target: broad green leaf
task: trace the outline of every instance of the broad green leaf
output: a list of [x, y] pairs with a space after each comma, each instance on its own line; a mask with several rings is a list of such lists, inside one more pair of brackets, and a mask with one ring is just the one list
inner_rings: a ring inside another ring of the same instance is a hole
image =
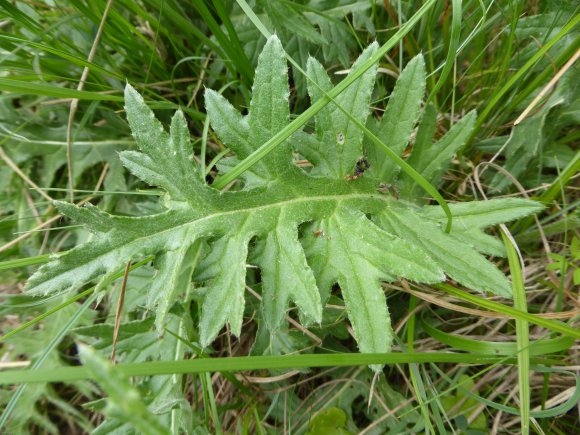
[[[60, 211], [96, 234], [91, 241], [55, 257], [31, 276], [26, 289], [31, 295], [59, 294], [121, 269], [127, 261], [153, 255], [158, 271], [148, 292], [148, 304], [156, 309], [156, 328], [162, 331], [168, 312], [181, 293], [195, 281], [192, 297], [200, 302], [199, 339], [203, 347], [211, 344], [226, 323], [239, 336], [244, 319], [246, 272], [248, 265], [260, 268], [262, 300], [260, 325], [274, 336], [282, 324], [289, 303], [297, 305], [300, 319], [307, 324], [322, 322], [322, 306], [334, 285], [339, 286], [361, 352], [387, 352], [391, 349], [392, 334], [385, 295], [379, 282], [403, 279], [426, 283], [442, 282], [446, 275], [469, 287], [509, 296], [509, 285], [504, 275], [477, 252], [504, 253], [480, 229], [538, 211], [542, 207], [531, 201], [507, 200], [453, 205], [457, 222], [451, 235], [442, 231], [443, 211], [437, 206], [418, 208], [383, 191], [383, 180], [361, 165], [363, 134], [348, 116], [330, 104], [316, 115], [316, 132], [297, 134], [253, 167], [242, 189], [222, 192], [205, 184], [190, 156], [192, 151], [184, 117], [178, 111], [167, 133], [137, 93], [128, 85], [125, 92], [127, 117], [140, 151], [123, 152], [120, 157], [126, 167], [145, 182], [162, 188], [168, 193], [162, 200], [163, 212], [140, 217], [112, 216], [90, 205], [80, 208], [69, 203], [57, 202]], [[206, 91], [206, 105], [214, 132], [235, 154], [232, 159], [242, 159], [289, 124], [287, 67], [280, 41], [273, 35], [259, 57], [249, 114], [243, 117], [226, 100], [213, 91]], [[395, 139], [396, 150], [403, 150], [414, 125], [424, 84], [415, 83], [412, 92], [399, 83], [390, 101], [389, 120], [378, 124]], [[336, 99], [362, 123], [366, 125], [376, 70], [370, 68]], [[428, 170], [433, 182], [440, 175], [443, 155], [448, 159], [458, 145], [452, 130], [440, 153], [437, 167]], [[330, 88], [330, 80], [320, 64], [312, 59], [307, 63], [310, 76], [323, 89]], [[403, 74], [406, 82], [413, 77], [424, 82], [423, 60], [417, 57]], [[292, 160], [293, 146], [314, 164], [308, 173], [297, 168]], [[409, 115], [399, 133], [395, 116], [398, 107]], [[377, 50], [373, 43], [354, 64], [353, 71]], [[468, 135], [472, 117], [468, 116], [455, 130]], [[308, 86], [312, 101], [324, 97], [317, 85]]]
[[416, 248], [405, 240], [394, 236], [375, 225], [362, 213], [341, 207], [329, 218], [317, 223], [319, 233], [309, 233], [310, 244], [305, 247], [311, 265], [321, 278], [320, 287], [326, 298], [330, 291], [330, 285], [337, 282], [341, 287], [347, 310], [361, 352], [387, 352], [390, 348], [392, 339], [390, 320], [385, 301], [385, 297], [379, 281], [393, 281], [401, 275], [418, 282], [440, 282], [444, 277], [441, 271], [424, 251]]
[[322, 309], [320, 297], [313, 272], [308, 265], [304, 251], [298, 239], [298, 230], [290, 216], [281, 214], [276, 230], [268, 234], [267, 238], [257, 247], [257, 256], [256, 260], [262, 271], [262, 283], [263, 290], [262, 297], [269, 301], [264, 306], [264, 319], [270, 331], [275, 330], [283, 319], [289, 301], [294, 300], [306, 318], [313, 322], [320, 322], [322, 315]]
[[[419, 111], [425, 90], [425, 67], [423, 57], [420, 55], [413, 58], [401, 73], [388, 103], [384, 114], [375, 128], [377, 137], [390, 146], [393, 151], [399, 155], [403, 152], [408, 142], [419, 115]], [[370, 170], [379, 180], [390, 181], [394, 180], [400, 168], [379, 149], [372, 144], [367, 144], [369, 159], [371, 166]]]
[[[423, 153], [429, 150], [432, 145], [432, 140], [435, 134], [437, 126], [437, 113], [434, 104], [429, 102], [424, 111], [419, 124], [415, 141], [412, 150], [412, 156], [413, 162], [417, 162], [424, 161], [423, 157]], [[418, 165], [415, 163], [412, 167], [418, 169]]]
[[166, 252], [158, 257], [155, 261], [158, 272], [153, 279], [148, 295], [147, 305], [152, 307], [157, 306], [157, 314], [155, 320], [158, 332], [163, 331], [166, 317], [171, 307], [181, 293], [185, 293], [186, 289], [190, 285], [191, 277], [201, 251], [200, 242], [189, 244], [185, 243], [180, 247], [174, 250]]
[[[353, 173], [356, 163], [363, 155], [362, 145], [363, 133], [335, 104], [329, 104], [315, 116], [317, 141], [305, 140], [298, 146], [300, 151], [316, 165], [312, 175], [322, 175], [341, 178]], [[360, 121], [364, 123], [370, 113], [369, 104], [377, 68], [376, 65], [368, 70], [352, 85], [336, 98], [337, 103], [346, 109]], [[332, 87], [330, 80], [321, 64], [315, 58], [310, 58], [307, 67], [307, 73], [315, 83], [309, 81], [308, 90], [313, 103], [325, 97], [323, 91], [328, 92]], [[365, 50], [354, 64], [349, 75], [377, 51], [378, 44], [374, 43]]]
[[200, 322], [200, 338], [202, 346], [207, 346], [218, 334], [224, 324], [229, 323], [235, 336], [240, 336], [243, 319], [246, 266], [246, 261], [249, 239], [249, 235], [234, 235], [230, 237], [226, 236], [217, 242], [216, 252], [220, 252], [219, 266], [220, 271], [207, 290], [202, 309], [202, 316]]
[[[474, 202], [462, 203], [458, 203], [450, 205], [454, 218], [454, 223], [458, 229], [477, 228], [484, 228], [521, 218], [533, 212], [539, 212], [544, 208], [542, 204], [522, 199], [514, 198], [505, 198], [507, 199]], [[435, 220], [441, 224], [445, 222], [445, 215], [442, 209], [438, 206], [428, 206], [421, 209], [421, 215], [426, 218]]]
[[[264, 143], [288, 124], [290, 115], [288, 101], [289, 94], [288, 81], [288, 68], [283, 48], [278, 38], [271, 38], [266, 44], [258, 60], [258, 65], [256, 69], [248, 118], [249, 133], [248, 140], [253, 147], [252, 151], [258, 148], [260, 144]], [[262, 161], [269, 169], [270, 178], [284, 177], [284, 173], [293, 168], [288, 164], [292, 157], [292, 152], [287, 143], [283, 143], [272, 152], [272, 156]]]
[[345, 428], [347, 417], [342, 409], [335, 407], [330, 407], [319, 412], [311, 421], [309, 425], [310, 429], [305, 435], [314, 435], [328, 433], [328, 434], [332, 433], [338, 435], [349, 435], [352, 433]]
[[412, 240], [416, 246], [423, 247], [430, 254], [432, 258], [445, 272], [451, 278], [468, 287], [482, 291], [489, 291], [509, 298], [511, 294], [510, 286], [502, 272], [467, 244], [457, 242], [455, 238], [445, 233], [438, 224], [419, 217], [413, 212], [403, 209], [394, 209], [389, 213], [384, 213], [378, 216], [378, 222], [390, 232], [408, 240]]

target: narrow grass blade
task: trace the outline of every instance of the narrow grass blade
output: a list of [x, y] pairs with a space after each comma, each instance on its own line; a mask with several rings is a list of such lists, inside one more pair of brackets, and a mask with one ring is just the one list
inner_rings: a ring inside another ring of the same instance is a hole
[[491, 301], [487, 300], [483, 298], [455, 288], [447, 283], [433, 285], [434, 287], [463, 300], [495, 312], [502, 313], [517, 319], [522, 319], [539, 326], [544, 327], [554, 332], [558, 332], [565, 335], [578, 339], [580, 339], [580, 330], [569, 326], [564, 323], [540, 317], [515, 308]]
[[544, 45], [517, 71], [493, 97], [491, 100], [483, 110], [477, 120], [473, 131], [467, 143], [471, 142], [481, 127], [495, 107], [502, 99], [506, 93], [510, 90], [512, 86], [522, 79], [523, 75], [529, 71], [556, 43], [570, 32], [580, 21], [580, 14], [578, 14], [569, 22], [549, 41]]
[[49, 261], [51, 255], [43, 255], [37, 256], [18, 259], [4, 261], [0, 262], [0, 271], [23, 267], [40, 264], [43, 264]]
[[[533, 411], [530, 412], [530, 416], [534, 418], [550, 418], [560, 416], [566, 413], [571, 409], [577, 406], [580, 399], [580, 377], [572, 372], [554, 368], [541, 366], [533, 366], [534, 370], [541, 373], [549, 373], [566, 374], [574, 378], [575, 384], [574, 393], [564, 402], [552, 408]], [[520, 410], [509, 406], [500, 404], [475, 394], [464, 388], [459, 383], [458, 387], [463, 393], [476, 400], [482, 404], [496, 410], [513, 415], [520, 415]], [[445, 372], [435, 365], [431, 365], [436, 372], [444, 379], [448, 382], [452, 383], [453, 381]]]
[[89, 62], [79, 57], [71, 55], [61, 50], [59, 50], [46, 44], [43, 44], [12, 36], [4, 35], [0, 35], [0, 38], [11, 42], [30, 46], [45, 51], [61, 58], [69, 61], [75, 65], [88, 68], [93, 73], [97, 72], [107, 76], [113, 77], [122, 80], [123, 76], [111, 71], [109, 71], [91, 62]]
[[[417, 401], [424, 419], [426, 428], [431, 432], [436, 433], [430, 419], [429, 409], [425, 403], [426, 397], [425, 387], [419, 370], [419, 366], [414, 363], [409, 363], [409, 373]], [[417, 299], [415, 296], [411, 295], [409, 303], [409, 312], [412, 313], [408, 321], [407, 338], [408, 353], [413, 353], [415, 332], [416, 316], [414, 312], [417, 304]]]
[[92, 100], [113, 101], [122, 102], [125, 100], [121, 96], [85, 91], [81, 91], [38, 83], [31, 83], [14, 79], [0, 78], [0, 90], [4, 92], [10, 92], [29, 95], [40, 95], [58, 98], [88, 100]]
[[452, 3], [453, 11], [451, 29], [451, 33], [447, 56], [445, 62], [443, 69], [436, 84], [435, 85], [430, 94], [430, 98], [436, 98], [436, 95], [444, 84], [453, 68], [455, 61], [461, 32], [462, 12], [462, 0], [453, 0]]
[[[521, 430], [523, 435], [528, 435], [530, 427], [530, 365], [529, 360], [530, 356], [529, 345], [529, 325], [527, 320], [516, 318], [516, 338], [518, 350], [517, 356], [518, 360], [518, 377], [520, 404]], [[525, 290], [520, 262], [518, 255], [510, 239], [506, 234], [504, 229], [502, 232], [502, 238], [507, 251], [511, 275], [514, 300], [514, 307], [519, 310], [527, 313], [527, 306]]]
[[[343, 353], [329, 354], [239, 357], [223, 358], [205, 358], [174, 361], [161, 361], [121, 364], [117, 366], [126, 376], [143, 376], [211, 372], [230, 372], [266, 369], [272, 370], [294, 368], [351, 366], [381, 364], [434, 363], [453, 363], [482, 365], [493, 364], [506, 364], [513, 365], [517, 364], [517, 359], [479, 354], [465, 354], [434, 352], [426, 353], [399, 353], [367, 354]], [[89, 372], [86, 367], [56, 367], [51, 369], [33, 370], [15, 370], [0, 373], [0, 385], [46, 382], [67, 382], [91, 379]], [[544, 359], [532, 358], [531, 361], [537, 364], [548, 363], [557, 363], [557, 361]]]
[[[518, 351], [518, 345], [514, 342], [500, 342], [488, 341], [477, 339], [472, 339], [449, 333], [439, 330], [428, 322], [422, 319], [421, 324], [425, 332], [433, 338], [453, 348], [475, 353], [510, 356], [515, 355]], [[561, 352], [569, 349], [576, 342], [573, 338], [566, 336], [562, 336], [551, 339], [539, 339], [530, 343], [529, 349], [532, 356], [537, 356]]]

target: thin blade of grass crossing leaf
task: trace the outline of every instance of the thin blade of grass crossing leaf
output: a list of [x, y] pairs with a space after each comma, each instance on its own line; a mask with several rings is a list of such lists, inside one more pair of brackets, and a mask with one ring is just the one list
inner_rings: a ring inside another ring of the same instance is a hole
[[[215, 188], [221, 189], [236, 178], [243, 172], [260, 160], [277, 146], [290, 137], [295, 132], [302, 128], [307, 121], [331, 101], [328, 96], [313, 105], [270, 139], [249, 156], [238, 164], [232, 171], [216, 180], [213, 184]], [[328, 95], [333, 98], [337, 97], [357, 79], [369, 68], [374, 64], [407, 33], [434, 4], [434, 0], [429, 0], [402, 26], [396, 34], [380, 47], [380, 49], [360, 67], [356, 74], [344, 80], [331, 90]], [[270, 36], [268, 31], [264, 27], [255, 14], [244, 0], [236, 0], [240, 6], [252, 21], [261, 31], [265, 32], [266, 37]]]
[[[332, 174], [336, 162], [332, 162], [325, 150], [330, 146], [324, 142], [324, 136], [328, 139], [332, 134], [332, 121], [331, 112], [327, 106], [314, 116], [316, 135], [308, 134], [301, 131], [296, 132], [292, 139], [295, 141], [294, 147], [313, 164], [312, 174]], [[307, 74], [310, 79], [306, 81], [308, 92], [312, 102], [321, 91], [327, 92], [332, 88], [332, 84], [324, 69], [316, 59], [309, 57], [307, 61]], [[331, 143], [335, 143], [337, 138], [332, 138]]]
[[[397, 155], [401, 155], [409, 140], [418, 117], [425, 90], [425, 64], [422, 56], [418, 55], [413, 58], [402, 71], [388, 102], [386, 110], [377, 127], [376, 136], [388, 145]], [[371, 165], [370, 169], [380, 180], [389, 182], [395, 178], [400, 168], [393, 160], [370, 142], [367, 146]]]
[[[388, 154], [396, 163], [402, 169], [408, 174], [428, 193], [438, 202], [445, 211], [448, 217], [446, 232], [450, 232], [452, 225], [452, 216], [445, 200], [434, 187], [379, 139], [349, 112], [333, 99], [338, 96], [356, 80], [361, 76], [391, 48], [395, 45], [397, 40], [405, 35], [409, 30], [429, 9], [432, 5], [432, 1], [427, 1], [401, 28], [392, 38], [380, 47], [374, 55], [361, 65], [358, 70], [324, 95], [324, 99], [319, 100], [308, 109], [249, 156], [234, 167], [229, 173], [215, 180], [213, 187], [221, 189], [270, 152], [283, 141], [299, 130], [309, 119], [331, 101], [361, 129], [370, 140], [374, 144]], [[237, 2], [260, 32], [268, 39], [272, 36], [249, 6], [244, 0], [237, 0]], [[287, 59], [303, 74], [307, 75], [291, 57], [287, 55]]]
[[[247, 119], [249, 128], [248, 142], [255, 147], [266, 141], [288, 125], [290, 115], [288, 99], [289, 95], [288, 78], [288, 68], [283, 47], [278, 37], [273, 35], [267, 42], [258, 59], [258, 64], [256, 69], [249, 111]], [[282, 143], [273, 151], [268, 159], [263, 159], [263, 163], [268, 167], [271, 177], [275, 179], [282, 176], [291, 166], [292, 151], [286, 143]]]
[[[353, 172], [356, 162], [363, 156], [362, 141], [364, 133], [347, 115], [334, 104], [326, 106], [315, 115], [316, 135], [319, 140], [318, 150], [323, 150], [327, 154], [337, 155], [339, 159], [327, 160], [331, 167], [315, 171], [324, 175], [341, 178]], [[370, 68], [340, 95], [335, 98], [336, 103], [341, 105], [344, 110], [361, 123], [365, 123], [369, 113], [370, 98], [376, 77], [377, 66], [375, 65]], [[309, 58], [307, 66], [308, 84], [308, 90], [313, 104], [326, 97], [325, 93], [332, 89], [332, 84], [322, 65], [315, 58]], [[364, 51], [353, 65], [348, 77], [353, 75], [378, 49], [378, 44], [374, 43]], [[336, 149], [336, 153], [332, 153], [332, 149]]]

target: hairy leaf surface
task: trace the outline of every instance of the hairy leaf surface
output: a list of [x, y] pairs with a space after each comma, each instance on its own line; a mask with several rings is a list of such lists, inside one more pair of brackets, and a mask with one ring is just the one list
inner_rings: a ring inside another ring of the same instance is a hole
[[[244, 319], [246, 274], [249, 262], [260, 269], [264, 325], [273, 334], [280, 325], [290, 302], [298, 307], [302, 321], [320, 324], [323, 305], [338, 283], [361, 352], [389, 352], [393, 340], [386, 300], [380, 282], [402, 279], [432, 284], [448, 277], [470, 288], [510, 297], [510, 287], [504, 275], [479, 253], [502, 253], [494, 239], [481, 231], [486, 227], [514, 219], [542, 209], [532, 201], [509, 199], [453, 205], [455, 227], [449, 235], [442, 230], [443, 212], [438, 206], [416, 207], [411, 196], [401, 201], [390, 193], [384, 182], [396, 182], [397, 168], [376, 149], [364, 151], [362, 133], [351, 120], [331, 102], [316, 115], [314, 133], [299, 132], [245, 173], [243, 188], [223, 193], [205, 184], [190, 156], [192, 151], [183, 113], [177, 112], [167, 133], [134, 89], [127, 85], [125, 94], [127, 118], [141, 152], [127, 151], [120, 154], [122, 162], [137, 178], [166, 190], [164, 213], [136, 218], [109, 215], [90, 205], [80, 208], [67, 203], [57, 203], [60, 211], [96, 234], [94, 240], [55, 257], [28, 281], [28, 292], [39, 295], [63, 292], [120, 269], [129, 260], [155, 254], [158, 272], [151, 285], [148, 302], [157, 311], [156, 326], [161, 332], [169, 309], [194, 278], [204, 292], [199, 326], [201, 346], [209, 346], [226, 323], [239, 336]], [[289, 123], [287, 67], [281, 42], [274, 35], [266, 44], [258, 62], [249, 113], [245, 117], [215, 91], [206, 91], [206, 105], [212, 128], [239, 161], [250, 154]], [[419, 56], [403, 71], [383, 119], [379, 121], [375, 130], [382, 141], [400, 153], [407, 145], [417, 119], [425, 81], [424, 61]], [[473, 123], [472, 113], [450, 130], [433, 149], [424, 149], [415, 163], [433, 183], [442, 175], [446, 162], [467, 138]], [[335, 100], [361, 122], [366, 124], [376, 70], [370, 69]], [[320, 99], [333, 86], [321, 64], [310, 58], [307, 71], [312, 81], [308, 88], [312, 101]], [[294, 150], [310, 160], [313, 167], [304, 172], [293, 163]], [[353, 70], [375, 52], [376, 45], [369, 46], [354, 65]], [[431, 112], [423, 130], [432, 132], [433, 116]]]

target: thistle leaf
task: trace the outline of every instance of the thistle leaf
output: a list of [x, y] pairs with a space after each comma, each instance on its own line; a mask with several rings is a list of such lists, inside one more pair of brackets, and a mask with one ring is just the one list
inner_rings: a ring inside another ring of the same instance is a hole
[[[541, 206], [531, 201], [510, 199], [452, 205], [455, 225], [451, 235], [441, 230], [445, 215], [438, 206], [417, 207], [410, 201], [398, 200], [384, 191], [382, 181], [396, 173], [390, 162], [373, 150], [368, 155], [377, 168], [365, 171], [362, 131], [332, 102], [317, 114], [315, 134], [301, 132], [262, 159], [246, 175], [243, 189], [221, 192], [205, 184], [190, 158], [191, 146], [184, 116], [178, 111], [167, 133], [133, 88], [128, 85], [125, 93], [127, 117], [140, 150], [121, 153], [123, 164], [141, 179], [168, 192], [163, 201], [165, 212], [141, 217], [112, 216], [90, 205], [80, 208], [72, 204], [58, 203], [62, 213], [96, 233], [94, 240], [55, 257], [31, 276], [26, 288], [31, 295], [59, 294], [122, 268], [127, 261], [154, 254], [157, 271], [148, 293], [147, 304], [156, 311], [156, 328], [162, 331], [172, 305], [184, 290], [194, 284], [194, 298], [201, 303], [199, 334], [202, 346], [209, 346], [227, 323], [234, 334], [240, 335], [245, 313], [245, 286], [248, 261], [260, 268], [262, 300], [260, 326], [273, 336], [279, 332], [288, 305], [294, 302], [304, 323], [321, 322], [323, 308], [332, 287], [338, 284], [361, 352], [389, 352], [393, 338], [386, 301], [380, 282], [402, 279], [425, 283], [441, 282], [446, 275], [468, 287], [510, 297], [510, 287], [504, 275], [478, 252], [503, 254], [493, 238], [481, 231], [488, 226], [518, 218], [540, 210]], [[273, 35], [259, 57], [249, 114], [244, 117], [217, 92], [206, 90], [206, 106], [214, 132], [235, 154], [231, 159], [244, 158], [289, 124], [287, 67], [281, 42]], [[400, 152], [405, 147], [417, 117], [425, 79], [422, 57], [417, 58], [405, 69], [390, 100], [386, 118], [378, 122], [380, 132], [394, 139], [388, 143]], [[448, 160], [470, 131], [473, 115], [468, 115], [432, 148], [424, 148], [416, 163], [436, 182]], [[364, 124], [367, 120], [376, 69], [369, 69], [335, 100]], [[323, 97], [332, 84], [319, 62], [311, 58], [307, 68], [312, 81], [308, 88], [313, 102]], [[429, 108], [427, 118], [421, 125], [421, 144], [431, 141], [435, 113]], [[308, 174], [292, 164], [293, 146], [315, 165]], [[373, 43], [354, 64], [353, 71], [377, 49]], [[396, 115], [406, 117], [400, 123]]]
[[[403, 152], [409, 141], [413, 129], [418, 118], [421, 103], [425, 90], [425, 67], [423, 57], [419, 54], [409, 62], [402, 72], [389, 100], [385, 113], [376, 127], [376, 135], [399, 155]], [[372, 144], [367, 145], [371, 170], [378, 179], [389, 182], [394, 180], [400, 168], [383, 152]]]
[[[363, 133], [335, 104], [330, 103], [315, 116], [317, 141], [303, 142], [312, 149], [301, 150], [306, 155], [316, 156], [312, 162], [316, 165], [313, 175], [331, 176], [337, 178], [344, 177], [352, 172], [356, 163], [363, 155], [362, 145]], [[345, 90], [335, 101], [357, 119], [364, 124], [370, 112], [369, 104], [376, 73], [376, 66], [366, 71], [359, 79]], [[312, 79], [308, 84], [308, 90], [313, 103], [325, 97], [324, 93], [330, 90], [332, 86], [329, 78], [321, 64], [313, 58], [309, 58], [307, 69], [307, 73]], [[378, 47], [378, 43], [372, 43], [361, 55], [352, 67], [350, 74], [375, 53]]]

